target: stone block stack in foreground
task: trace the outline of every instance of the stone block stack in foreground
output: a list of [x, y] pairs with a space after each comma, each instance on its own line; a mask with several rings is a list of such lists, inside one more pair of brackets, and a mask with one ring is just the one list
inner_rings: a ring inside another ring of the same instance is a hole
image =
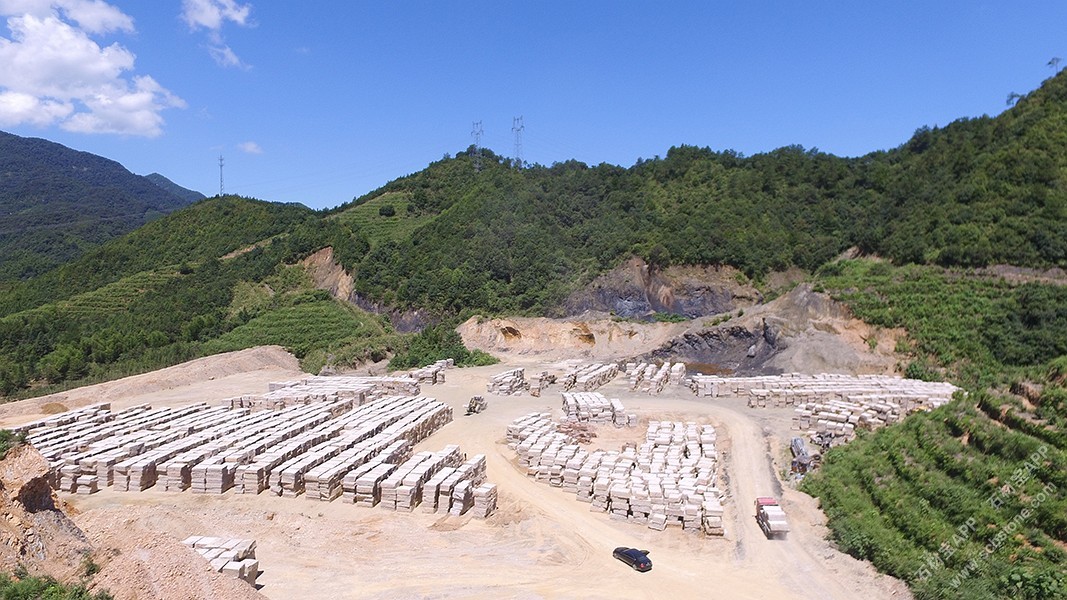
[[717, 482], [718, 459], [715, 430], [712, 426], [693, 423], [651, 421], [647, 429], [644, 443], [617, 451], [585, 450], [571, 437], [559, 432], [556, 425], [546, 413], [532, 413], [516, 419], [507, 429], [508, 445], [517, 452], [519, 465], [525, 468], [528, 476], [574, 494], [578, 501], [590, 503], [590, 510], [607, 513], [611, 519], [630, 522], [658, 530], [674, 527], [707, 535], [723, 535], [722, 510]]
[[207, 560], [215, 571], [232, 576], [245, 581], [254, 587], [260, 571], [259, 564], [255, 554], [256, 542], [252, 540], [203, 536], [191, 536], [183, 541], [183, 544], [191, 548]]

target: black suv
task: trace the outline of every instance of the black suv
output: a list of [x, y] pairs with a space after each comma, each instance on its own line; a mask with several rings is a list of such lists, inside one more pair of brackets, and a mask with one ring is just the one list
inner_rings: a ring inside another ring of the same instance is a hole
[[652, 569], [652, 563], [648, 556], [648, 551], [625, 547], [617, 547], [613, 552], [613, 556], [631, 567], [635, 570], [641, 572], [646, 572]]

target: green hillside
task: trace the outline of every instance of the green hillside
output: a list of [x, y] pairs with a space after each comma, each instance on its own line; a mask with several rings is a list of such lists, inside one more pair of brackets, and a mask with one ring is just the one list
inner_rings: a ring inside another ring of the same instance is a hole
[[[848, 554], [872, 561], [880, 570], [906, 580], [918, 598], [974, 600], [1003, 598], [1038, 599], [1067, 598], [1067, 348], [1067, 286], [1016, 282], [977, 276], [973, 272], [914, 265], [901, 268], [867, 260], [830, 264], [820, 272], [819, 285], [848, 304], [859, 318], [876, 325], [905, 328], [914, 344], [907, 375], [925, 378], [948, 378], [967, 387], [969, 395], [931, 413], [912, 416], [899, 425], [865, 435], [826, 454], [823, 469], [805, 479], [802, 489], [820, 499], [835, 541]], [[1011, 393], [1025, 388], [1028, 397]]]
[[[672, 147], [663, 158], [640, 161], [629, 169], [608, 165], [589, 166], [575, 161], [517, 170], [507, 160], [482, 150], [482, 170], [476, 173], [467, 151], [334, 210], [335, 217], [367, 231], [373, 247], [366, 257], [346, 265], [358, 274], [357, 290], [365, 296], [400, 308], [427, 307], [450, 313], [470, 308], [492, 312], [552, 313], [569, 291], [629, 256], [640, 255], [653, 264], [730, 264], [757, 280], [770, 271], [796, 266], [811, 271], [852, 245], [898, 262], [969, 267], [1003, 263], [1034, 267], [1067, 266], [1067, 76], [1060, 74], [997, 118], [962, 119], [940, 129], [920, 128], [912, 139], [897, 149], [848, 160], [795, 146], [749, 157], [693, 147]], [[396, 216], [381, 216], [380, 209], [395, 205]]]
[[[208, 343], [271, 311], [290, 311], [301, 303], [322, 304], [323, 310], [306, 314], [310, 328], [301, 333], [264, 331], [253, 342], [284, 344], [301, 354], [317, 344], [328, 346], [329, 340], [316, 341], [319, 333], [331, 327], [351, 325], [330, 320], [337, 311], [349, 314], [325, 293], [310, 293], [310, 283], [292, 277], [285, 266], [331, 244], [341, 257], [366, 253], [366, 241], [341, 225], [326, 223], [305, 207], [262, 202], [233, 197], [208, 199], [107, 243], [75, 261], [37, 278], [18, 284], [0, 296], [0, 394], [39, 394], [67, 386], [108, 379], [162, 367], [231, 347], [234, 339], [242, 339], [238, 332], [212, 346]], [[313, 318], [326, 318], [325, 325], [314, 325]]]
[[418, 228], [432, 221], [435, 215], [418, 212], [411, 200], [411, 194], [400, 192], [386, 192], [363, 203], [352, 206], [340, 212], [334, 213], [330, 218], [342, 223], [365, 236], [372, 247], [378, 247], [386, 243], [409, 239]]
[[0, 131], [0, 281], [24, 279], [43, 273], [110, 239], [131, 231], [148, 222], [189, 204], [192, 200], [130, 172], [116, 162], [89, 153], [76, 151], [46, 140], [21, 137]]
[[185, 210], [156, 220], [129, 234], [113, 240], [87, 252], [80, 258], [33, 279], [0, 287], [0, 315], [8, 314], [83, 293], [132, 275], [170, 265], [189, 265], [222, 256], [278, 234], [293, 230], [306, 221], [319, 222], [311, 210], [299, 205], [283, 205], [228, 196], [204, 200]]

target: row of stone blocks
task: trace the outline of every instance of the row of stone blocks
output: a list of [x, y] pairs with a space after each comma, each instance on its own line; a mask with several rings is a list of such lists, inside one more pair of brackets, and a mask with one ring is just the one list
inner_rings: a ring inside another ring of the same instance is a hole
[[417, 381], [421, 384], [427, 384], [432, 385], [445, 383], [445, 370], [454, 367], [454, 359], [449, 358], [444, 360], [437, 361], [430, 365], [410, 371], [409, 376]]
[[[304, 379], [282, 382], [273, 382], [268, 385], [268, 392], [261, 395], [242, 396], [230, 399], [226, 402], [233, 408], [278, 409], [298, 404], [307, 404], [321, 402], [333, 402], [339, 400], [351, 400], [356, 406], [388, 396], [416, 396], [420, 394], [420, 383], [424, 380], [415, 374], [396, 376], [310, 376]], [[443, 381], [443, 365], [426, 367], [436, 380], [440, 370], [440, 381]]]
[[780, 395], [783, 402], [796, 400], [800, 401], [834, 399], [846, 399], [850, 396], [880, 395], [910, 400], [927, 399], [932, 401], [937, 399], [948, 400], [959, 389], [951, 384], [943, 382], [928, 382], [883, 375], [865, 375], [827, 374], [807, 375], [791, 373], [780, 375], [745, 377], [724, 377], [712, 375], [693, 375], [690, 380], [693, 391], [699, 396], [737, 396], [761, 398], [768, 401]]
[[613, 363], [605, 364], [594, 363], [578, 366], [571, 371], [564, 375], [562, 382], [564, 390], [576, 389], [580, 391], [592, 391], [608, 383], [618, 375], [619, 371], [618, 365]]
[[518, 395], [523, 393], [528, 387], [523, 368], [516, 368], [492, 376], [487, 384], [487, 392], [492, 394], [501, 395]]
[[645, 392], [651, 394], [660, 394], [667, 384], [680, 385], [686, 377], [686, 368], [684, 363], [675, 363], [665, 362], [659, 365], [652, 363], [628, 363], [624, 366], [629, 377], [631, 390]]
[[462, 515], [474, 505], [474, 490], [484, 483], [486, 476], [486, 461], [484, 455], [477, 455], [466, 461], [458, 446], [451, 445], [438, 452], [420, 452], [400, 461], [372, 461], [348, 475], [344, 481], [343, 501], [366, 507], [380, 507], [409, 513], [421, 504], [423, 512]]
[[689, 531], [702, 531], [708, 535], [723, 535], [722, 510], [716, 485], [717, 460], [715, 430], [708, 424], [651, 421], [646, 432], [645, 442], [638, 446], [624, 447], [622, 451], [584, 450], [573, 438], [559, 432], [546, 414], [532, 413], [519, 418], [510, 425], [507, 432], [508, 444], [517, 452], [519, 465], [526, 468], [527, 475], [575, 494], [577, 500], [589, 503], [591, 511], [608, 512], [613, 519], [629, 521], [661, 530], [669, 526], [677, 526]]
[[626, 413], [625, 408], [619, 399], [608, 399], [599, 392], [562, 392], [562, 409], [566, 419], [584, 423], [614, 423], [617, 427], [634, 426], [637, 420], [636, 415]]
[[183, 541], [183, 544], [191, 548], [207, 560], [215, 571], [232, 576], [245, 581], [254, 587], [260, 571], [259, 564], [255, 554], [256, 543], [254, 540], [200, 536], [191, 536]]
[[269, 488], [279, 495], [297, 495], [304, 491], [308, 473], [314, 472], [315, 499], [328, 500], [339, 496], [342, 476], [397, 440], [416, 443], [452, 420], [451, 407], [429, 398], [389, 397], [354, 408], [349, 400], [294, 406], [276, 411], [257, 411], [197, 405], [180, 409], [157, 409], [140, 406], [116, 413], [29, 429], [29, 440], [50, 460], [57, 475], [55, 484], [65, 492], [89, 493], [109, 484], [122, 491], [144, 490], [154, 485], [169, 491], [189, 489], [199, 493], [220, 493], [236, 486], [241, 493], [259, 493]]

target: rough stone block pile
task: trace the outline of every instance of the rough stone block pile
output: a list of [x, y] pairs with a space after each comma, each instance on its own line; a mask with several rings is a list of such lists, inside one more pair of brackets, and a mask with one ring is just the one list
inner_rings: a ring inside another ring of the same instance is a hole
[[523, 393], [528, 387], [525, 380], [524, 369], [520, 368], [516, 368], [498, 374], [491, 377], [487, 385], [487, 392], [498, 395], [518, 395]]
[[[350, 400], [357, 406], [389, 396], [417, 396], [420, 392], [420, 380], [412, 376], [390, 376], [384, 377], [362, 376], [310, 376], [304, 379], [285, 382], [273, 382], [269, 384], [267, 393], [259, 396], [242, 396], [230, 399], [225, 403], [234, 408], [277, 409], [296, 404]], [[443, 369], [440, 376], [443, 382]]]
[[530, 380], [529, 387], [530, 394], [535, 397], [539, 397], [544, 389], [545, 389], [550, 385], [556, 383], [557, 376], [551, 375], [546, 371], [542, 371], [541, 373], [533, 375]]
[[854, 436], [855, 429], [874, 429], [897, 422], [911, 412], [932, 410], [948, 402], [957, 388], [951, 384], [940, 382], [927, 382], [880, 375], [851, 376], [838, 374], [804, 375], [794, 373], [778, 376], [731, 378], [712, 376], [696, 376], [692, 378], [694, 390], [701, 396], [738, 396], [746, 398], [749, 407], [757, 408], [794, 406], [795, 414], [792, 424], [794, 429], [805, 430], [820, 434], [831, 434], [846, 440]]
[[427, 366], [411, 371], [410, 377], [416, 380], [420, 384], [425, 384], [432, 385], [445, 383], [445, 370], [454, 367], [454, 359], [447, 359], [439, 361]]
[[381, 481], [380, 506], [393, 510], [411, 512], [423, 499], [424, 485], [444, 467], [458, 467], [464, 461], [458, 445], [451, 445], [436, 453], [426, 451], [417, 453], [403, 463], [394, 471]]
[[183, 541], [183, 544], [191, 548], [205, 558], [216, 572], [226, 574], [245, 581], [254, 587], [260, 571], [259, 564], [255, 554], [256, 543], [254, 540], [200, 536], [191, 536]]
[[607, 364], [594, 363], [585, 365], [580, 365], [566, 374], [563, 379], [563, 385], [565, 392], [574, 389], [581, 391], [592, 391], [608, 383], [618, 375], [619, 371], [618, 365], [613, 363]]
[[636, 415], [627, 414], [621, 401], [617, 399], [608, 399], [598, 392], [562, 392], [562, 409], [565, 416], [564, 419], [581, 423], [613, 423], [619, 427], [636, 425]]
[[452, 407], [433, 398], [393, 396], [358, 404], [359, 399], [339, 397], [333, 400], [293, 405], [277, 410], [234, 409], [197, 403], [188, 407], [155, 409], [143, 404], [112, 413], [105, 404], [33, 423], [25, 428], [29, 440], [49, 461], [55, 475], [52, 484], [69, 493], [92, 493], [110, 484], [119, 491], [142, 491], [154, 486], [165, 491], [219, 494], [236, 487], [237, 493], [259, 493], [269, 489], [276, 494], [290, 497], [305, 494], [314, 500], [332, 500], [343, 494], [345, 477], [369, 463], [410, 457], [410, 448], [453, 419]]
[[684, 363], [675, 363], [665, 362], [660, 365], [649, 363], [627, 363], [626, 370], [629, 376], [630, 390], [643, 392], [655, 395], [661, 393], [668, 384], [679, 385], [683, 382], [686, 376], [686, 368]]
[[519, 465], [525, 466], [528, 476], [574, 493], [578, 501], [590, 503], [590, 510], [608, 513], [611, 519], [631, 522], [659, 530], [672, 527], [713, 535], [723, 535], [720, 493], [716, 486], [717, 466], [716, 436], [713, 426], [674, 422], [649, 422], [644, 443], [617, 451], [597, 450], [590, 452], [580, 447], [574, 439], [555, 430], [547, 415], [533, 413], [516, 420], [508, 429], [509, 446], [516, 450]]
[[471, 510], [472, 514], [475, 518], [484, 519], [496, 511], [498, 499], [498, 493], [496, 484], [484, 483], [473, 490], [473, 506]]
[[111, 412], [111, 403], [104, 402], [87, 406], [50, 416], [21, 425], [8, 428], [13, 433], [26, 433], [35, 429], [43, 430], [64, 431], [60, 428], [86, 428], [96, 424], [111, 420], [115, 414]]

